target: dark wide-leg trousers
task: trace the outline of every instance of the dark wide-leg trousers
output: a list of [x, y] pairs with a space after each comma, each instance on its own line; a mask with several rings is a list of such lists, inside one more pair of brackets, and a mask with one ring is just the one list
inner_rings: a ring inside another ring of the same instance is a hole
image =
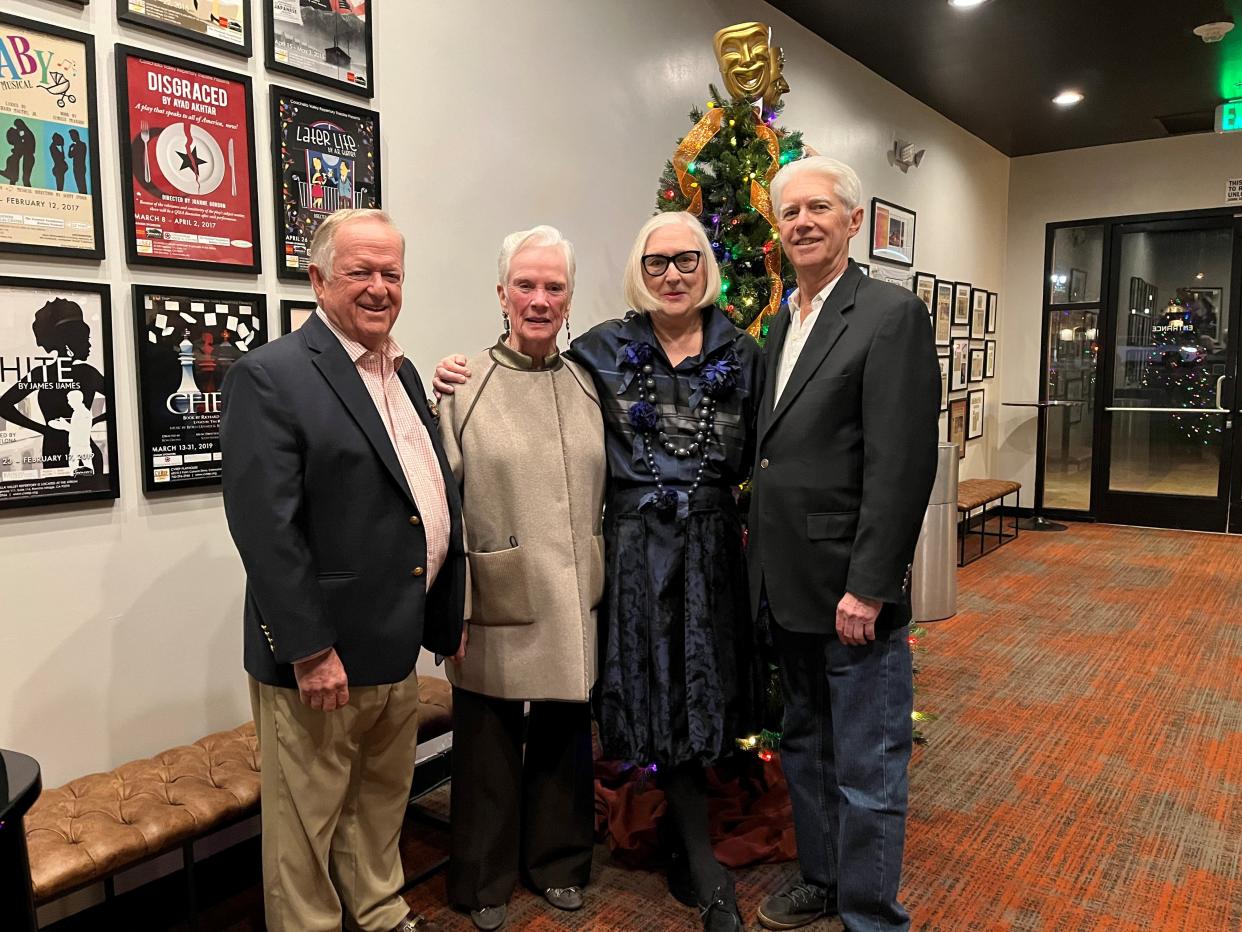
[[468, 910], [507, 903], [520, 878], [537, 890], [587, 885], [590, 875], [594, 825], [594, 784], [589, 703], [542, 701], [531, 702], [525, 750], [523, 754], [523, 701], [494, 698], [454, 687], [450, 854], [447, 882], [449, 902]]
[[911, 920], [898, 900], [907, 808], [907, 768], [912, 748], [913, 668], [906, 627], [879, 634], [875, 641], [861, 646], [844, 645], [836, 635], [794, 633], [780, 627], [778, 618], [771, 627], [785, 703], [780, 757], [791, 797], [800, 866], [805, 880], [828, 889], [830, 904], [834, 898], [846, 929], [853, 932], [909, 929]]

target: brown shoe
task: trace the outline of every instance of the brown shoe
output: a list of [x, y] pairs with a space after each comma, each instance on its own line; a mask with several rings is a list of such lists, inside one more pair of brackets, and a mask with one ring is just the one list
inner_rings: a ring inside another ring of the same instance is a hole
[[410, 914], [399, 924], [391, 932], [442, 932], [442, 928], [437, 922], [428, 919], [421, 915]]

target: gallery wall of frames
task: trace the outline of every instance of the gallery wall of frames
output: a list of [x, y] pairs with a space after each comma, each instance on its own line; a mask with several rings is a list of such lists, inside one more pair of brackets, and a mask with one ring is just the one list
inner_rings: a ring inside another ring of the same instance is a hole
[[[0, 509], [119, 498], [122, 458], [135, 457], [144, 496], [221, 483], [220, 387], [231, 365], [257, 347], [299, 325], [314, 308], [307, 270], [309, 240], [322, 219], [341, 207], [382, 207], [379, 114], [373, 107], [375, 0], [117, 0], [55, 0], [66, 12], [64, 25], [0, 9], [0, 304]], [[97, 44], [91, 24], [102, 15], [115, 15], [120, 43]], [[111, 257], [123, 255], [133, 283], [115, 287], [102, 272]], [[260, 279], [266, 267], [278, 277], [279, 309], [270, 308]], [[134, 422], [137, 450], [118, 447], [118, 422]], [[131, 412], [118, 401], [118, 380], [133, 380], [120, 395], [137, 399]]]

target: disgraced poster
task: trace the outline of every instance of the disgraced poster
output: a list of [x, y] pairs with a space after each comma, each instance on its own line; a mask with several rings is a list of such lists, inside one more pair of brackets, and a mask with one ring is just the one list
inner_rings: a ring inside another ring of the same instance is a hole
[[171, 488], [215, 484], [221, 480], [222, 458], [219, 439], [221, 387], [230, 367], [246, 353], [267, 341], [265, 298], [260, 295], [134, 285], [133, 289], [138, 373], [142, 467], [145, 492]]
[[89, 258], [103, 258], [102, 210], [98, 190], [98, 142], [93, 39], [87, 35], [0, 14], [0, 250]]
[[190, 69], [171, 59], [141, 50], [117, 46], [117, 63], [127, 255], [129, 263], [246, 272], [260, 271], [250, 78], [200, 66]]
[[375, 0], [270, 0], [265, 4], [267, 12], [267, 67], [289, 73], [369, 98], [374, 95], [371, 85], [373, 46], [368, 10]]
[[251, 54], [250, 0], [117, 0], [117, 14], [119, 19], [205, 44], [247, 57]]
[[310, 240], [323, 218], [341, 208], [380, 208], [379, 114], [326, 100], [318, 100], [278, 87], [272, 87], [274, 178], [276, 184], [278, 273], [283, 278], [308, 278]]
[[114, 498], [119, 494], [116, 454], [115, 406], [113, 386], [110, 295], [108, 285], [0, 278], [0, 508]]

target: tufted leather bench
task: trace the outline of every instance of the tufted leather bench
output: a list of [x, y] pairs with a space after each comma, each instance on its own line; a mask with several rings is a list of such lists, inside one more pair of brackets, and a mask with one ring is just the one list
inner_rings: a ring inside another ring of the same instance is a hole
[[[1014, 505], [1018, 504], [1018, 494], [1022, 485], [1016, 481], [989, 479], [968, 479], [959, 483], [957, 507], [963, 531], [959, 536], [959, 566], [964, 566], [1018, 537], [1017, 519], [1012, 522], [1012, 533], [1006, 533], [1003, 516], [996, 514], [997, 509], [992, 510], [998, 525], [995, 535], [989, 534], [986, 530], [989, 513], [988, 505], [996, 502], [1003, 508], [1005, 498], [1011, 494], [1015, 496]], [[980, 509], [979, 522], [979, 552], [967, 560], [965, 550], [966, 538], [971, 532], [972, 514], [976, 509]], [[988, 538], [994, 538], [997, 542], [991, 549], [986, 548]]]
[[[253, 721], [232, 729], [209, 735], [190, 745], [173, 748], [148, 759], [129, 762], [111, 771], [84, 776], [56, 789], [45, 789], [25, 818], [33, 897], [38, 905], [103, 879], [109, 898], [114, 873], [182, 846], [193, 909], [192, 842], [258, 813], [260, 798], [260, 759]], [[451, 686], [441, 678], [421, 677], [418, 742], [428, 741], [451, 731]]]

